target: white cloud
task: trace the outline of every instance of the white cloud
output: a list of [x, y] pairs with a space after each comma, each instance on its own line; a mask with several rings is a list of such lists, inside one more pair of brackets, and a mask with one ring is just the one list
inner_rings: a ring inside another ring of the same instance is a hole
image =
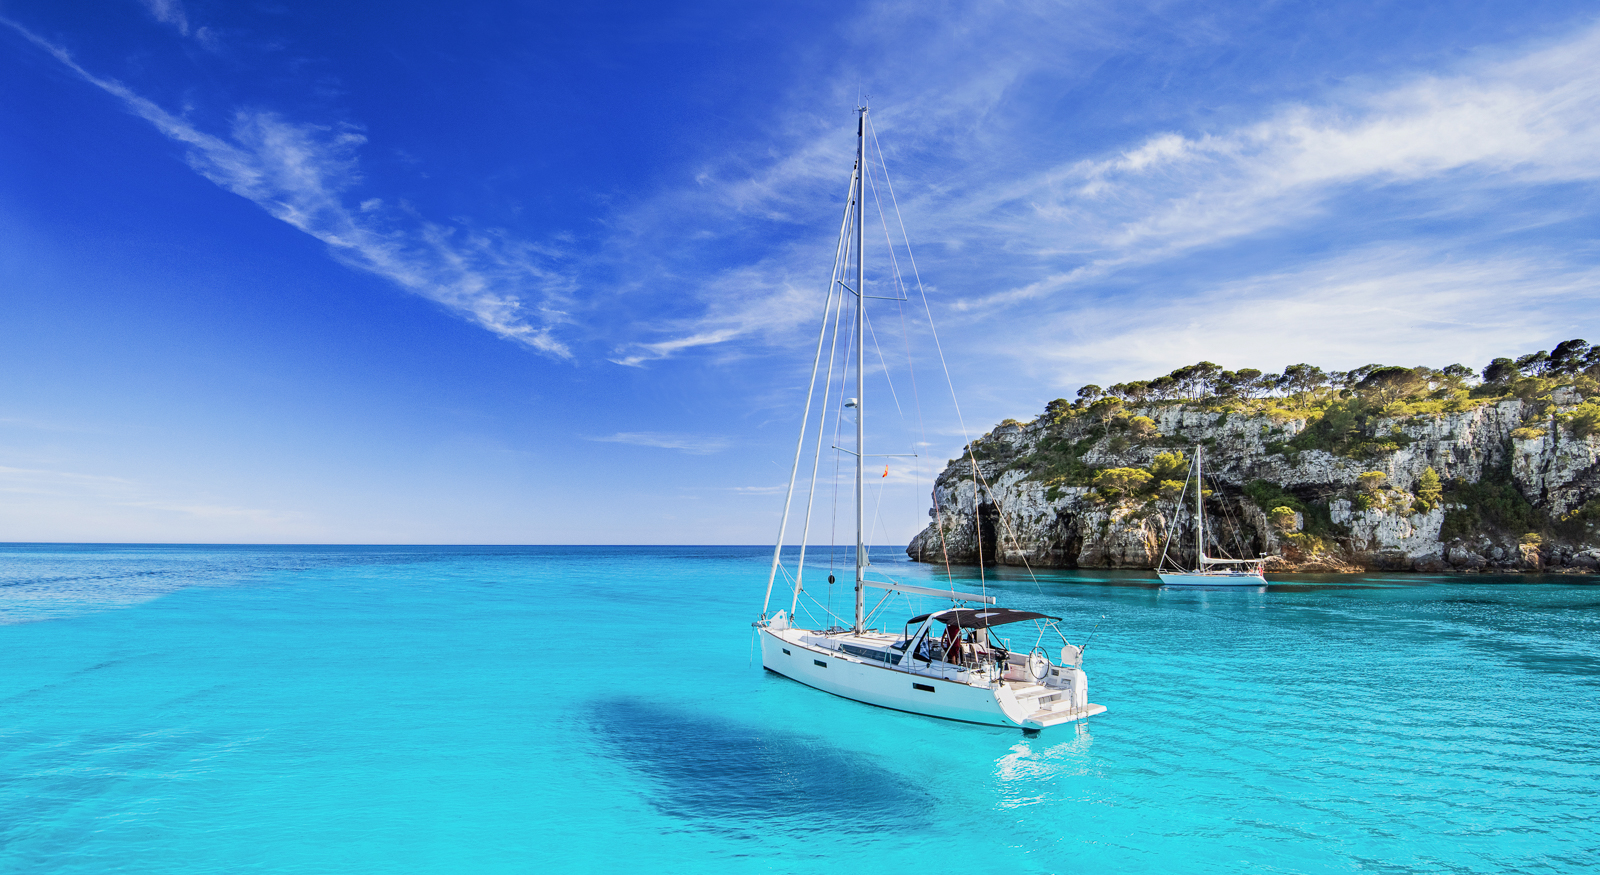
[[153, 17], [160, 22], [173, 26], [180, 34], [187, 35], [189, 31], [189, 25], [186, 11], [181, 0], [140, 0]]
[[560, 304], [571, 282], [546, 266], [555, 252], [533, 244], [418, 219], [401, 209], [385, 209], [381, 201], [367, 197], [351, 207], [345, 197], [361, 182], [356, 152], [366, 139], [356, 127], [297, 123], [265, 110], [238, 110], [228, 138], [207, 133], [116, 81], [92, 75], [62, 49], [13, 22], [0, 19], [86, 81], [121, 100], [128, 110], [154, 125], [161, 133], [186, 147], [189, 166], [219, 187], [252, 201], [274, 217], [324, 242], [341, 262], [380, 277], [440, 305], [498, 335], [555, 356], [570, 357], [568, 346], [557, 338], [552, 327], [567, 320]]
[[1083, 308], [1017, 338], [1009, 353], [1046, 381], [1058, 374], [1096, 373], [1115, 380], [1150, 378], [1176, 365], [1208, 358], [1230, 368], [1276, 369], [1298, 361], [1345, 369], [1369, 363], [1441, 366], [1455, 361], [1479, 366], [1491, 357], [1533, 346], [1555, 333], [1573, 330], [1571, 320], [1600, 310], [1600, 268], [1569, 264], [1554, 253], [1530, 253], [1520, 258], [1455, 256], [1403, 246], [1381, 246], [1279, 272], [1234, 280], [1175, 300], [1158, 294]]
[[742, 494], [763, 496], [774, 495], [784, 495], [788, 489], [787, 483], [764, 486], [746, 486], [722, 487], [722, 489]]
[[132, 489], [134, 484], [130, 481], [117, 477], [51, 470], [0, 466], [0, 491], [18, 493], [58, 494], [64, 491], [93, 490], [99, 492], [121, 492]]
[[297, 515], [258, 509], [152, 497], [149, 490], [139, 482], [122, 477], [45, 469], [0, 466], [0, 493], [25, 496], [33, 506], [65, 505], [69, 507], [128, 508], [136, 512], [138, 517], [148, 519], [155, 513], [175, 514], [196, 520], [238, 519], [261, 525], [277, 526], [295, 520]]
[[682, 350], [721, 343], [742, 333], [736, 328], [732, 327], [709, 331], [665, 341], [638, 343], [626, 348], [634, 352], [612, 359], [615, 363], [632, 367], [639, 366], [649, 361], [668, 357]]
[[726, 449], [731, 444], [726, 437], [652, 432], [621, 432], [609, 436], [588, 438], [593, 441], [617, 443], [677, 450], [696, 455], [706, 455], [718, 453]]
[[652, 326], [652, 332], [669, 334], [666, 340], [636, 342], [620, 347], [611, 361], [633, 367], [668, 357], [687, 349], [716, 346], [741, 337], [763, 335], [785, 330], [802, 320], [814, 320], [820, 313], [821, 302], [826, 293], [827, 277], [800, 283], [790, 282], [787, 263], [807, 258], [785, 249], [753, 265], [721, 271], [703, 283], [698, 290], [706, 308], [695, 316], [674, 320], [661, 320]]
[[[875, 111], [925, 276], [946, 289], [938, 295], [977, 345], [1005, 345], [1001, 325], [1043, 324], [1097, 296], [1126, 294], [1109, 287], [1138, 270], [1171, 269], [1194, 254], [1273, 234], [1314, 234], [1345, 197], [1384, 188], [1409, 190], [1417, 215], [1453, 215], [1484, 207], [1505, 191], [1552, 183], [1591, 183], [1600, 177], [1600, 91], [1600, 29], [1589, 28], [1561, 42], [1512, 56], [1337, 87], [1314, 99], [1264, 108], [1249, 120], [1211, 130], [1168, 130], [1087, 154], [1045, 136], [1038, 84], [1063, 85], [1068, 75], [1126, 51], [1111, 19], [1152, 14], [1135, 8], [1020, 3], [930, 10], [924, 4], [879, 3], [846, 29], [856, 49], [881, 49], [872, 78], [898, 90]], [[863, 75], [848, 70], [831, 81], [809, 80], [780, 104], [796, 109], [765, 121], [759, 140], [732, 143], [671, 185], [606, 217], [613, 232], [588, 264], [612, 294], [587, 310], [618, 365], [637, 366], [687, 353], [733, 358], [759, 346], [792, 345], [819, 310], [853, 144], [847, 117]], [[499, 335], [555, 355], [571, 355], [559, 334], [573, 285], [553, 250], [417, 218], [360, 190], [360, 128], [300, 123], [258, 108], [239, 111], [227, 135], [211, 135], [112, 81], [88, 74], [62, 50], [11, 25], [186, 148], [196, 171], [327, 244], [339, 259], [432, 300]], [[1429, 247], [1392, 246], [1388, 263], [1397, 271], [1428, 270]], [[1295, 269], [1256, 260], [1218, 282]], [[188, 23], [181, 5], [148, 0], [153, 16]], [[1424, 260], [1403, 265], [1401, 252]]]
[[1038, 255], [1076, 254], [1089, 260], [1069, 271], [966, 303], [968, 307], [1001, 305], [1041, 297], [1133, 264], [1148, 264], [1264, 232], [1305, 225], [1321, 216], [1332, 199], [1356, 189], [1397, 184], [1432, 185], [1417, 192], [1427, 212], [1455, 213], [1477, 203], [1470, 193], [1488, 189], [1600, 180], [1600, 96], [1600, 28], [1591, 28], [1568, 42], [1452, 76], [1422, 76], [1394, 86], [1342, 96], [1321, 105], [1284, 106], [1260, 122], [1213, 134], [1157, 134], [1113, 157], [1063, 165], [1011, 182], [1005, 195], [988, 207], [989, 217], [1011, 240]]
[[155, 20], [171, 26], [182, 36], [191, 37], [204, 48], [213, 52], [221, 51], [222, 45], [217, 32], [213, 28], [206, 26], [191, 27], [188, 14], [182, 0], [139, 0]]
[[[1212, 131], [1168, 131], [1144, 137], [1108, 154], [1038, 162], [1037, 113], [1010, 90], [1060, 63], [1066, 48], [1010, 31], [981, 57], [919, 44], [919, 52], [948, 60], [937, 80], [876, 113], [889, 155], [924, 275], [951, 290], [940, 295], [980, 344], [995, 345], [994, 326], [1038, 323], [1065, 310], [1093, 305], [1086, 296], [1126, 295], [1118, 285], [1134, 271], [1183, 270], [1178, 265], [1195, 254], [1273, 235], [1317, 235], [1346, 208], [1339, 200], [1388, 189], [1407, 213], [1372, 217], [1369, 225], [1393, 221], [1383, 261], [1399, 281], [1433, 272], [1441, 246], [1398, 246], [1422, 233], [1398, 219], [1470, 216], [1490, 230], [1479, 241], [1509, 263], [1523, 263], [1514, 246], [1495, 237], [1526, 229], [1523, 221], [1497, 217], [1495, 204], [1546, 184], [1593, 184], [1600, 176], [1600, 40], [1600, 29], [1591, 26], [1561, 42], [1440, 72], [1420, 72], [1328, 90], [1319, 99], [1266, 108], [1252, 121]], [[654, 338], [626, 347], [614, 360], [633, 365], [691, 350], [795, 340], [793, 330], [814, 318], [822, 299], [833, 229], [824, 220], [848, 172], [852, 139], [841, 125], [801, 112], [779, 123], [780, 134], [766, 161], [736, 155], [700, 171], [695, 185], [661, 193], [619, 223], [627, 240], [696, 222], [701, 233], [726, 241], [788, 224], [752, 260], [716, 271], [692, 287], [680, 316], [648, 323]], [[1288, 248], [1239, 264], [1233, 282], [1273, 269], [1295, 273]], [[973, 12], [949, 27], [966, 35], [993, 34], [989, 12]], [[908, 7], [891, 4], [872, 14], [877, 26], [902, 21]], [[1538, 221], [1559, 221], [1569, 211], [1543, 206]], [[910, 63], [892, 50], [884, 63], [891, 71]], [[986, 121], [1023, 116], [1031, 122], [986, 125]], [[1468, 328], [1433, 331], [1440, 338]], [[1029, 7], [1022, 17], [1048, 14]], [[804, 233], [803, 243], [780, 239]]]

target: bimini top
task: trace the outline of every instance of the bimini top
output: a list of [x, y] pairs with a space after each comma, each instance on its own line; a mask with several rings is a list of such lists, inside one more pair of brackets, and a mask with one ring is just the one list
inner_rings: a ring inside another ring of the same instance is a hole
[[1050, 620], [1060, 620], [1061, 618], [1032, 612], [1001, 608], [958, 608], [917, 616], [908, 621], [907, 625], [919, 624], [931, 617], [944, 623], [962, 628], [970, 629], [994, 627], [1029, 620], [1043, 619]]

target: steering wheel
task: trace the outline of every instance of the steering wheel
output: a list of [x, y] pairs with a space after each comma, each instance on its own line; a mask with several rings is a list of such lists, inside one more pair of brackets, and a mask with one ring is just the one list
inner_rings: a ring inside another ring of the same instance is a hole
[[1050, 669], [1050, 662], [1041, 648], [1035, 646], [1029, 654], [1027, 660], [1030, 675], [1037, 681], [1041, 681], [1047, 676]]

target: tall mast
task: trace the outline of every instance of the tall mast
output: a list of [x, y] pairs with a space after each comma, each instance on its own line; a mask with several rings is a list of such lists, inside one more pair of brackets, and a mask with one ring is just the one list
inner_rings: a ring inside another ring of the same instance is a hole
[[856, 318], [857, 361], [856, 454], [855, 489], [856, 505], [855, 600], [854, 631], [858, 634], [864, 631], [864, 571], [866, 564], [864, 524], [864, 338], [866, 327], [864, 321], [864, 233], [865, 121], [867, 108], [859, 108], [858, 133], [857, 179], [855, 203], [856, 251], [856, 295], [857, 299]]
[[1204, 553], [1203, 479], [1202, 474], [1204, 444], [1198, 444], [1196, 448], [1196, 454], [1194, 467], [1196, 476], [1196, 571], [1205, 571], [1205, 566], [1203, 561]]

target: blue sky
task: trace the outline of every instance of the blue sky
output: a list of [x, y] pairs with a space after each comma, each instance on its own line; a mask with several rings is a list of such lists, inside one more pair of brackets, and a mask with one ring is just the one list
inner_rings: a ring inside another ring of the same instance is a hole
[[[445, 543], [763, 543], [773, 534], [853, 148], [853, 106], [867, 94], [962, 410], [955, 414], [918, 312], [903, 317], [919, 380], [894, 384], [897, 414], [880, 405], [884, 451], [921, 452], [878, 480], [876, 542], [903, 543], [926, 520], [928, 478], [964, 441], [1005, 417], [1027, 418], [1082, 384], [1146, 378], [1203, 358], [1231, 366], [1483, 363], [1576, 336], [1599, 340], [1600, 13], [1582, 3], [588, 3], [213, 3], [196, 0], [5, 1], [0, 14], [0, 540]], [[885, 308], [873, 325], [895, 327], [903, 314]], [[889, 395], [878, 373], [868, 399]]]

